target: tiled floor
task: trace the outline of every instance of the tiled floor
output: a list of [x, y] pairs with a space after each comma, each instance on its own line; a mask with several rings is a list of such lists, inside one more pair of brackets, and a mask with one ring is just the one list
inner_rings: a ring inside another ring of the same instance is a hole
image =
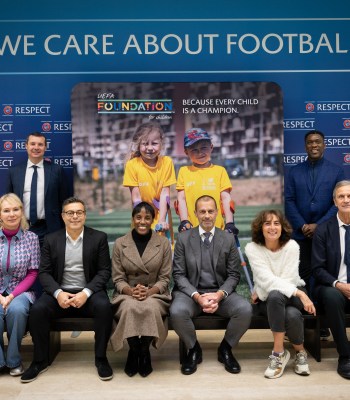
[[[203, 349], [203, 362], [196, 373], [190, 376], [185, 376], [180, 373], [178, 357], [178, 341], [174, 332], [169, 332], [169, 336], [162, 349], [152, 352], [152, 356], [154, 372], [147, 378], [136, 376], [130, 379], [123, 371], [127, 349], [118, 353], [108, 352], [109, 359], [114, 371], [114, 380], [104, 382], [99, 380], [94, 366], [93, 333], [83, 333], [73, 340], [68, 333], [62, 333], [63, 341], [62, 350], [48, 371], [39, 376], [37, 380], [27, 384], [21, 384], [20, 379], [5, 375], [0, 375], [0, 389], [1, 399], [8, 400], [115, 400], [153, 400], [164, 399], [169, 400], [228, 399], [301, 399], [306, 400], [319, 399], [348, 399], [350, 395], [350, 380], [343, 379], [336, 374], [337, 356], [335, 349], [328, 344], [322, 351], [323, 359], [321, 363], [317, 363], [313, 358], [308, 359], [312, 374], [308, 377], [297, 376], [293, 371], [291, 360], [282, 377], [275, 380], [264, 379], [263, 373], [267, 365], [267, 358], [271, 350], [271, 333], [266, 330], [251, 330], [246, 333], [238, 347], [234, 352], [242, 367], [242, 372], [236, 376], [226, 372], [223, 367], [216, 359], [217, 344], [221, 341], [222, 331], [200, 331], [198, 337]], [[31, 338], [24, 338], [23, 354], [25, 366], [29, 366], [31, 359]], [[291, 346], [286, 342], [287, 348]]]

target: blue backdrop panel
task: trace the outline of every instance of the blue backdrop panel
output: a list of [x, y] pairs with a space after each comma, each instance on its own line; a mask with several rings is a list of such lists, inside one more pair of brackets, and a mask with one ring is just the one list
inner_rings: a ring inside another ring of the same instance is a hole
[[71, 182], [73, 174], [72, 162], [70, 97], [72, 88], [80, 82], [165, 82], [268, 81], [275, 82], [282, 88], [284, 100], [285, 150], [285, 173], [293, 163], [302, 161], [305, 156], [303, 136], [310, 128], [325, 131], [327, 144], [326, 157], [343, 166], [347, 177], [350, 177], [350, 153], [349, 144], [350, 114], [348, 93], [350, 65], [349, 55], [350, 27], [343, 1], [335, 0], [331, 4], [323, 2], [308, 2], [294, 1], [289, 5], [274, 1], [252, 1], [247, 4], [225, 0], [197, 2], [180, 1], [162, 8], [158, 2], [109, 3], [107, 7], [99, 7], [95, 1], [71, 2], [65, 1], [52, 4], [42, 1], [12, 1], [2, 6], [0, 25], [0, 189], [2, 193], [8, 167], [26, 158], [23, 142], [28, 133], [35, 130], [47, 133], [49, 144], [48, 157], [64, 166]]

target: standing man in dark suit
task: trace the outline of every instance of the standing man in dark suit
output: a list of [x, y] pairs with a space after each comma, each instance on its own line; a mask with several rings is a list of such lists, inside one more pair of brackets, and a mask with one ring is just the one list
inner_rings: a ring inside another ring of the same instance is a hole
[[314, 294], [315, 298], [324, 308], [328, 322], [336, 344], [339, 356], [337, 372], [344, 378], [350, 379], [350, 344], [347, 336], [346, 329], [345, 314], [350, 312], [350, 180], [345, 180], [338, 183], [335, 187], [333, 196], [335, 205], [338, 209], [338, 213], [327, 221], [319, 225], [316, 230], [313, 241], [312, 260], [312, 269], [315, 280]]
[[53, 232], [63, 227], [63, 223], [61, 217], [61, 208], [63, 200], [67, 198], [67, 188], [66, 181], [62, 167], [44, 160], [44, 154], [47, 148], [47, 144], [46, 137], [37, 131], [28, 135], [26, 142], [26, 148], [28, 155], [28, 161], [10, 168], [9, 171], [7, 185], [7, 192], [13, 192], [23, 201], [25, 213], [30, 225], [30, 230], [39, 236], [40, 245], [42, 245], [44, 237], [46, 233]]
[[322, 132], [314, 130], [306, 133], [305, 138], [305, 146], [308, 157], [307, 160], [291, 168], [285, 186], [285, 213], [288, 220], [291, 224], [293, 228], [293, 233], [292, 237], [296, 240], [300, 247], [300, 258], [299, 273], [301, 278], [305, 281], [307, 290], [310, 291], [311, 263], [312, 239], [317, 225], [325, 221], [336, 214], [336, 209], [334, 205], [332, 196], [334, 188], [337, 182], [345, 179], [343, 169], [323, 157], [325, 149], [324, 135]]
[[113, 373], [106, 356], [106, 351], [111, 331], [113, 316], [110, 303], [106, 291], [106, 286], [111, 274], [111, 265], [107, 237], [105, 233], [84, 226], [86, 215], [85, 205], [82, 200], [72, 197], [64, 201], [62, 215], [66, 228], [50, 234], [45, 237], [39, 270], [39, 278], [44, 290], [43, 294], [34, 304], [29, 315], [29, 326], [34, 346], [34, 353], [32, 365], [22, 375], [21, 382], [26, 383], [35, 380], [39, 374], [47, 370], [48, 366], [49, 339], [50, 323], [51, 319], [68, 316], [73, 317], [94, 317], [95, 345], [95, 363], [100, 380], [112, 379]]
[[226, 331], [225, 336], [218, 349], [218, 361], [224, 364], [226, 371], [233, 373], [239, 373], [241, 369], [239, 364], [231, 352], [231, 348], [237, 345], [241, 337], [246, 331], [250, 325], [252, 310], [248, 301], [239, 295], [235, 291], [240, 279], [240, 264], [238, 252], [235, 243], [234, 236], [215, 227], [215, 222], [218, 211], [216, 201], [210, 196], [205, 195], [196, 200], [195, 213], [200, 226], [179, 234], [175, 249], [173, 267], [173, 274], [175, 285], [172, 295], [173, 299], [170, 310], [171, 319], [174, 329], [189, 350], [181, 366], [181, 372], [186, 375], [194, 373], [202, 359], [202, 351], [197, 339], [194, 325], [192, 319], [202, 313], [216, 314], [230, 319]]

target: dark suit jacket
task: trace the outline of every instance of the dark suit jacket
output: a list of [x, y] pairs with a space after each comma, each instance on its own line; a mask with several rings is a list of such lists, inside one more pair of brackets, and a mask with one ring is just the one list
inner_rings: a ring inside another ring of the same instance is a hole
[[288, 175], [285, 186], [285, 213], [288, 220], [291, 224], [293, 228], [293, 238], [299, 240], [306, 239], [301, 230], [303, 225], [313, 223], [320, 224], [336, 214], [337, 210], [334, 205], [332, 196], [334, 188], [337, 182], [345, 179], [343, 169], [324, 158], [318, 171], [316, 181], [313, 192], [310, 186], [309, 173], [310, 165], [308, 161], [299, 164], [291, 168]]
[[[201, 261], [201, 239], [199, 235], [199, 228], [197, 227], [179, 234], [175, 247], [173, 265], [173, 277], [175, 282], [175, 286], [174, 290], [179, 290], [190, 296], [197, 290], [200, 277]], [[233, 235], [216, 228], [214, 237], [213, 262], [216, 277], [219, 287], [218, 289], [223, 290], [230, 294], [234, 291], [240, 280], [240, 260]]]
[[[111, 264], [107, 239], [107, 235], [103, 232], [85, 226], [83, 238], [83, 262], [85, 277], [87, 282], [86, 287], [94, 292], [106, 289], [106, 285], [111, 275]], [[66, 229], [62, 229], [56, 232], [52, 233], [45, 236], [41, 254], [41, 258], [39, 270], [39, 276], [40, 282], [45, 292], [49, 294], [53, 295], [56, 290], [61, 288], [65, 261], [66, 233]]]
[[315, 298], [317, 298], [320, 286], [332, 286], [333, 282], [338, 279], [341, 258], [340, 243], [339, 226], [336, 214], [335, 216], [323, 223], [317, 226], [313, 239], [312, 252], [312, 272], [315, 279], [315, 285], [314, 290]]
[[[48, 232], [53, 232], [63, 227], [63, 222], [61, 218], [62, 204], [64, 200], [68, 197], [67, 192], [67, 186], [66, 181], [62, 167], [50, 162], [44, 161], [44, 197], [45, 219], [46, 219]], [[6, 188], [7, 192], [15, 193], [23, 202], [23, 196], [25, 177], [27, 165], [27, 162], [25, 162], [13, 167], [9, 169], [7, 184]]]

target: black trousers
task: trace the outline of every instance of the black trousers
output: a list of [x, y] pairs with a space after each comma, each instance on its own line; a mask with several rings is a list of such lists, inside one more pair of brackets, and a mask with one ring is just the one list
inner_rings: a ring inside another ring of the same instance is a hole
[[111, 305], [107, 294], [102, 290], [91, 295], [83, 307], [79, 308], [70, 307], [66, 309], [61, 308], [55, 298], [47, 293], [43, 293], [41, 297], [35, 302], [31, 309], [29, 317], [29, 327], [34, 346], [34, 354], [33, 361], [48, 363], [50, 323], [52, 319], [63, 317], [90, 317], [94, 318], [95, 344], [95, 358], [102, 358], [106, 357], [106, 351], [111, 332], [113, 317]]
[[350, 312], [350, 302], [340, 291], [332, 287], [324, 286], [319, 289], [318, 298], [324, 309], [334, 340], [336, 344], [338, 353], [340, 357], [350, 357], [350, 344], [348, 338], [347, 339], [345, 314]]

